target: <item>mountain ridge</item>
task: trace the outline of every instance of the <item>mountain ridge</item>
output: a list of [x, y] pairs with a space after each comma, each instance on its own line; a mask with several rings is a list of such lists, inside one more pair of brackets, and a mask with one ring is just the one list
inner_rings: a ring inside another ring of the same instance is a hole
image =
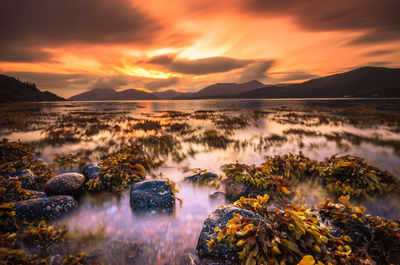
[[48, 91], [40, 91], [34, 83], [24, 82], [21, 81], [16, 78], [6, 75], [0, 74], [0, 102], [25, 102], [48, 101], [64, 101], [64, 98], [60, 97], [55, 94]]

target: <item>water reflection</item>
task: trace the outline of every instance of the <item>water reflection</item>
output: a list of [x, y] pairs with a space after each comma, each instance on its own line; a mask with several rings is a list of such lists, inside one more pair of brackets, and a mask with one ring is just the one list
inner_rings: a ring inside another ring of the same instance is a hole
[[[194, 101], [86, 102], [35, 103], [11, 105], [0, 105], [0, 136], [29, 143], [37, 149], [37, 157], [51, 163], [56, 153], [71, 153], [94, 163], [126, 143], [136, 143], [152, 158], [164, 161], [164, 165], [148, 175], [167, 178], [179, 183], [179, 197], [183, 200], [172, 215], [152, 216], [137, 216], [132, 213], [129, 201], [129, 191], [120, 195], [110, 194], [89, 195], [81, 199], [79, 211], [61, 221], [73, 229], [91, 230], [103, 225], [109, 239], [140, 243], [141, 253], [135, 264], [185, 264], [185, 255], [193, 252], [204, 220], [212, 211], [225, 202], [222, 197], [211, 201], [208, 196], [216, 191], [219, 187], [197, 186], [181, 182], [194, 169], [206, 169], [210, 172], [221, 174], [221, 166], [228, 163], [261, 164], [266, 155], [272, 156], [301, 151], [312, 159], [321, 160], [336, 154], [361, 156], [370, 164], [388, 170], [397, 176], [400, 176], [400, 100], [369, 101], [353, 100], [202, 100]], [[400, 218], [399, 206], [396, 198], [386, 198], [372, 202], [365, 202], [370, 213], [389, 217]], [[299, 199], [311, 206], [326, 197], [325, 193], [317, 188], [304, 185], [297, 188], [306, 196]], [[110, 250], [108, 259], [112, 260], [114, 253]]]

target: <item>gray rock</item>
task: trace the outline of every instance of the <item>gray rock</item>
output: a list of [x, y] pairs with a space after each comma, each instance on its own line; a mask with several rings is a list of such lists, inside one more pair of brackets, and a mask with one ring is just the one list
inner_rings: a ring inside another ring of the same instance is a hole
[[173, 190], [171, 186], [167, 184], [167, 181], [161, 180], [153, 180], [151, 181], [145, 181], [137, 183], [133, 185], [130, 191], [130, 201], [132, 209], [136, 212], [150, 212], [154, 213], [171, 212], [173, 211], [175, 204], [175, 195]]
[[29, 189], [36, 190], [40, 189], [40, 183], [38, 183], [36, 175], [30, 170], [28, 169], [21, 169], [6, 176], [6, 178], [10, 179], [14, 179], [18, 180], [21, 184], [21, 188], [25, 189]]
[[46, 183], [45, 188], [46, 194], [51, 195], [78, 195], [82, 190], [85, 183], [85, 178], [82, 174], [76, 173], [64, 173], [66, 174], [59, 175], [51, 179]]
[[77, 202], [73, 197], [69, 196], [54, 196], [50, 197], [33, 199], [17, 202], [16, 201], [14, 205], [15, 215], [15, 219], [29, 221], [48, 220], [54, 219], [63, 215], [69, 212], [77, 206]]
[[96, 164], [98, 163], [94, 163], [87, 165], [83, 170], [83, 174], [87, 179], [88, 180], [95, 178], [98, 174], [99, 176], [100, 167]]
[[226, 198], [225, 195], [226, 194], [220, 191], [217, 191], [209, 195], [209, 199], [212, 200], [222, 200]]
[[[215, 228], [218, 227], [222, 228], [226, 226], [227, 222], [234, 217], [234, 213], [237, 213], [245, 217], [252, 218], [261, 218], [260, 216], [250, 211], [238, 208], [231, 205], [227, 205], [214, 211], [205, 221], [199, 237], [196, 249], [199, 257], [203, 259], [219, 262], [232, 261], [237, 261], [238, 257], [234, 250], [222, 240], [220, 242], [216, 239], [217, 233], [215, 233]], [[217, 243], [216, 247], [211, 251], [207, 244], [208, 241], [213, 239]]]

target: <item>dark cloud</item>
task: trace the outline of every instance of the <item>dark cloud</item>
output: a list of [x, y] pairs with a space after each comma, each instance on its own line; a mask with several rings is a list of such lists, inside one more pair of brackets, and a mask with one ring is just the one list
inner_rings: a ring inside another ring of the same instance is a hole
[[22, 47], [18, 47], [14, 46], [12, 47], [0, 46], [0, 61], [13, 62], [36, 62], [51, 61], [53, 57], [51, 53], [37, 49]]
[[284, 82], [300, 80], [305, 80], [312, 79], [320, 77], [319, 76], [312, 74], [306, 71], [290, 71], [286, 72], [278, 72], [272, 73], [270, 74], [271, 78], [270, 77], [269, 81], [276, 82]]
[[183, 59], [179, 59], [171, 55], [160, 55], [162, 56], [153, 57], [146, 61], [146, 63], [160, 65], [169, 70], [178, 73], [198, 75], [202, 75], [206, 74], [226, 72], [235, 69], [241, 68], [246, 66], [255, 60], [242, 60], [226, 57], [213, 57], [191, 60]]
[[98, 78], [95, 82], [94, 81], [91, 85], [92, 88], [108, 88], [117, 89], [120, 87], [128, 85], [131, 82], [129, 77], [123, 76], [112, 76], [110, 77], [102, 77]]
[[[159, 31], [163, 29], [163, 25], [150, 17], [136, 7], [128, 0], [43, 0], [27, 1], [18, 0], [14, 1], [0, 1], [0, 50], [2, 55], [0, 60], [7, 61], [29, 61], [48, 60], [50, 55], [42, 52], [34, 55], [24, 47], [51, 47], [73, 43], [127, 43], [147, 45], [154, 41]], [[19, 50], [20, 54], [15, 52]]]
[[396, 40], [400, 40], [400, 30], [396, 30], [398, 31], [372, 31], [365, 34], [349, 42], [348, 44], [353, 45], [362, 45], [376, 43], [384, 43], [390, 41]]
[[365, 57], [369, 57], [382, 56], [391, 54], [396, 52], [396, 50], [388, 49], [381, 49], [379, 50], [375, 50], [368, 52], [364, 54]]
[[266, 72], [270, 69], [274, 62], [273, 60], [267, 60], [265, 61], [258, 61], [254, 62], [248, 66], [243, 70], [239, 79], [240, 82], [247, 82], [247, 81], [263, 79], [267, 77]]
[[271, 0], [253, 0], [245, 2], [246, 9], [254, 14], [284, 16], [293, 17], [299, 25], [306, 29], [311, 30], [323, 31], [328, 30], [364, 30], [369, 32], [365, 36], [350, 44], [363, 44], [367, 42], [373, 42], [381, 40], [392, 40], [400, 38], [400, 18], [399, 14], [400, 8], [400, 1], [396, 0], [351, 0], [337, 0], [333, 1], [313, 0], [305, 0], [301, 1], [295, 0], [283, 0], [279, 1]]
[[161, 79], [145, 83], [144, 87], [150, 90], [155, 91], [156, 91], [161, 88], [169, 87], [175, 85], [179, 82], [179, 79], [175, 77], [171, 78], [165, 79]]

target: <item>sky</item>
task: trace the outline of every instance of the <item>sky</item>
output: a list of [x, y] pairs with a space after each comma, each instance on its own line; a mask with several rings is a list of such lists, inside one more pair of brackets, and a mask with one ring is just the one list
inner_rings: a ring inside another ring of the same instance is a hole
[[286, 83], [295, 83], [364, 66], [400, 67], [400, 0], [394, 0], [247, 0], [49, 0], [0, 0], [0, 73], [20, 78], [24, 81], [35, 82], [39, 89], [48, 90], [66, 98], [94, 88], [111, 88], [117, 90], [133, 88], [151, 92], [172, 89], [183, 92], [193, 92], [217, 82], [245, 82], [257, 79], [265, 84]]

